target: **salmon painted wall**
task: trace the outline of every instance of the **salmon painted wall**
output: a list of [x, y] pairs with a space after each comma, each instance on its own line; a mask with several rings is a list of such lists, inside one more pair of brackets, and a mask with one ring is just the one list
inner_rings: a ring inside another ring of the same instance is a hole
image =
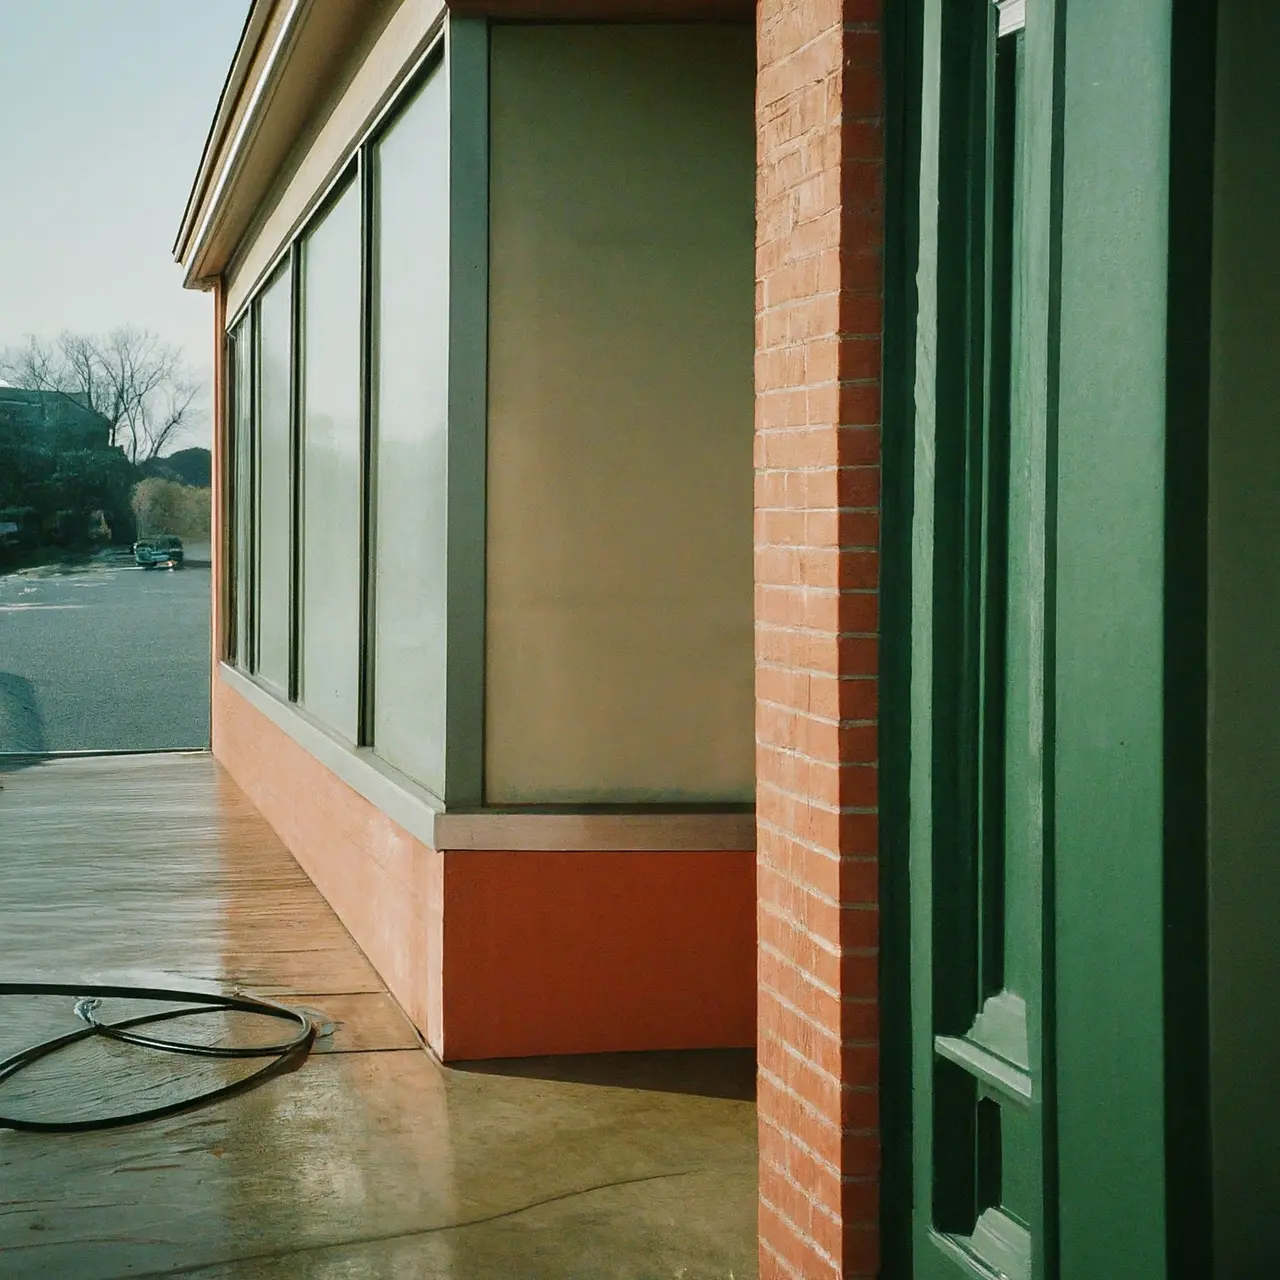
[[214, 753], [310, 876], [436, 1053], [447, 1060], [650, 1049], [750, 1046], [755, 1038], [755, 856], [753, 852], [437, 852], [420, 843], [336, 776], [214, 674]]
[[443, 875], [443, 856], [419, 842], [341, 780], [215, 675], [213, 705], [215, 755], [274, 829], [328, 901], [419, 1030], [438, 1053], [442, 1046], [443, 1023], [441, 1002]]

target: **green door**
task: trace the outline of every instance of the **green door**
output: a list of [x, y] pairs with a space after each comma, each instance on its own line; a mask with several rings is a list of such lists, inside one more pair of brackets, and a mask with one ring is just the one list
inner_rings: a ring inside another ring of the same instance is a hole
[[1212, 9], [1184, 0], [917, 0], [920, 88], [911, 513], [909, 844], [912, 1274], [925, 1280], [1160, 1280], [1209, 1274], [1203, 924], [1203, 493], [1213, 120]]
[[1053, 96], [1053, 5], [1042, 0], [926, 0], [924, 20], [916, 386], [915, 505], [913, 546], [911, 844], [915, 1275], [923, 1278], [1044, 1276], [1053, 1222], [1047, 1203], [1051, 1087], [1045, 1017], [1050, 994], [1045, 958], [1046, 557], [1050, 487], [1046, 401]]

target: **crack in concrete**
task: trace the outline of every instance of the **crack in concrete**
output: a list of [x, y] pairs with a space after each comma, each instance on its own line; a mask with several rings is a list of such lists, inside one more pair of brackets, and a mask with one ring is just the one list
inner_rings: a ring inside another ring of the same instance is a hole
[[480, 1226], [511, 1218], [539, 1208], [614, 1188], [694, 1176], [723, 1167], [738, 1167], [725, 1162], [700, 1165], [692, 1168], [610, 1181], [553, 1195], [509, 1209], [457, 1222], [288, 1248], [255, 1254], [235, 1256], [190, 1266], [142, 1272], [130, 1271], [110, 1280], [150, 1280], [170, 1276], [192, 1276], [222, 1268], [253, 1262], [269, 1262], [307, 1254], [317, 1254], [334, 1250], [407, 1240]]

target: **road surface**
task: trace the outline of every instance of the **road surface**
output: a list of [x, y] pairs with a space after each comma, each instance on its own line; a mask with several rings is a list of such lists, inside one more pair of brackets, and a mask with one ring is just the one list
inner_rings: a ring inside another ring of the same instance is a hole
[[0, 574], [0, 753], [90, 750], [125, 751], [207, 747], [209, 734], [210, 577], [206, 548], [188, 547], [189, 565], [181, 570], [145, 570], [118, 556]]

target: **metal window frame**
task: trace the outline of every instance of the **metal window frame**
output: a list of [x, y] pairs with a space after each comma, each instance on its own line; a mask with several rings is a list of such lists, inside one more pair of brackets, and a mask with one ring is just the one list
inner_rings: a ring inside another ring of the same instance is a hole
[[[453, 71], [445, 65], [462, 29], [468, 49], [482, 48], [486, 77], [488, 21], [484, 19], [445, 20], [441, 15], [381, 106], [355, 140], [346, 159], [316, 193], [297, 226], [263, 269], [243, 303], [224, 325], [224, 339], [236, 358], [227, 361], [229, 482], [227, 486], [230, 542], [238, 549], [237, 513], [243, 484], [238, 468], [235, 382], [242, 345], [234, 336], [246, 320], [252, 364], [248, 381], [253, 459], [246, 501], [250, 502], [249, 563], [245, 617], [237, 606], [239, 583], [235, 553], [229, 558], [226, 660], [270, 693], [277, 693], [257, 678], [256, 566], [260, 558], [258, 506], [260, 495], [254, 482], [260, 454], [257, 399], [260, 382], [260, 300], [288, 265], [291, 270], [290, 397], [289, 421], [291, 471], [288, 704], [301, 710], [303, 679], [303, 630], [305, 507], [305, 268], [307, 239], [336, 203], [356, 184], [360, 207], [360, 363], [359, 386], [360, 474], [360, 562], [357, 733], [352, 748], [372, 746], [374, 681], [372, 636], [376, 620], [374, 557], [376, 541], [376, 407], [374, 401], [374, 264], [376, 217], [372, 149], [406, 109], [430, 75]], [[457, 731], [452, 704], [449, 735], [483, 745], [483, 715], [473, 696], [468, 710], [477, 722], [467, 733]], [[462, 683], [472, 690], [483, 681], [483, 643], [476, 647], [473, 626], [467, 648], [467, 662], [480, 668], [479, 679]], [[473, 304], [484, 318], [484, 345], [487, 352], [487, 281], [484, 275]], [[472, 520], [477, 506], [483, 532], [483, 488], [478, 504], [473, 489], [465, 495], [465, 509]], [[471, 768], [471, 781], [460, 792], [463, 799], [479, 799], [479, 768]], [[451, 74], [451, 157], [454, 105], [460, 93], [475, 91], [477, 85], [456, 86]], [[448, 582], [450, 619], [453, 615], [454, 573], [451, 561]], [[450, 478], [450, 530], [452, 534], [455, 504], [452, 464]], [[480, 397], [481, 480], [483, 476], [483, 384]], [[479, 618], [483, 622], [483, 557], [481, 553]], [[487, 167], [487, 110], [476, 111], [483, 123]], [[454, 361], [450, 358], [450, 404], [452, 425]], [[487, 217], [481, 237], [487, 270]], [[481, 78], [482, 104], [487, 108], [487, 78]], [[473, 557], [465, 569], [473, 579], [477, 576]], [[451, 627], [450, 670], [452, 675], [454, 651]], [[448, 742], [446, 776], [451, 774]], [[450, 463], [453, 459], [451, 424]]]
[[[279, 255], [243, 313], [252, 315], [253, 374], [251, 383], [254, 400], [252, 423], [255, 488], [252, 531], [253, 580], [251, 586], [253, 602], [252, 675], [260, 676], [261, 640], [261, 623], [262, 547], [259, 532], [262, 522], [262, 432], [260, 387], [262, 366], [262, 340], [261, 301], [268, 291], [277, 285], [285, 271], [295, 272], [290, 281], [289, 398], [287, 430], [289, 434], [290, 500], [289, 524], [291, 543], [294, 539], [293, 490], [297, 463], [294, 438], [297, 394], [295, 361], [297, 325], [296, 304], [296, 265], [292, 244], [287, 252]], [[296, 660], [294, 644], [295, 587], [293, 561], [295, 547], [291, 545], [288, 584], [288, 671], [283, 692], [292, 701]]]
[[302, 383], [301, 378], [303, 293], [301, 240], [295, 240], [287, 247], [291, 272], [290, 387], [289, 425], [290, 489], [289, 535], [290, 539], [287, 700], [297, 704], [300, 696], [301, 674], [300, 667], [301, 509], [303, 453], [301, 437], [302, 411]]
[[[246, 307], [227, 331], [228, 349], [226, 399], [228, 409], [226, 425], [227, 459], [227, 491], [223, 506], [226, 517], [227, 572], [224, 577], [226, 614], [225, 647], [228, 661], [241, 671], [252, 672], [254, 625], [254, 550], [256, 530], [255, 511], [256, 494], [253, 460], [256, 401], [256, 312]], [[249, 373], [245, 383], [248, 403], [242, 423], [241, 388], [237, 385], [245, 361], [249, 361]], [[249, 467], [245, 475], [243, 449], [248, 451]], [[247, 550], [240, 545], [246, 536], [250, 545]], [[243, 440], [244, 430], [249, 434], [248, 443]], [[242, 509], [248, 510], [242, 526]]]
[[220, 660], [234, 665], [236, 649], [236, 614], [234, 540], [234, 461], [235, 457], [234, 425], [237, 402], [235, 384], [238, 355], [234, 329], [228, 328], [222, 333], [223, 375], [220, 391], [222, 405], [222, 427], [220, 444], [224, 461], [221, 492], [216, 496], [220, 521], [218, 551], [223, 567], [216, 584], [220, 607], [219, 630], [217, 649]]
[[[291, 702], [300, 708], [303, 704], [304, 667], [303, 658], [303, 608], [306, 586], [304, 553], [306, 524], [305, 495], [306, 450], [305, 427], [305, 365], [306, 355], [305, 304], [307, 244], [312, 234], [332, 210], [360, 181], [359, 156], [355, 153], [324, 189], [323, 194], [287, 247], [287, 251], [296, 255], [297, 279], [295, 338], [291, 352], [296, 454], [295, 508], [292, 528], [294, 581], [292, 585], [291, 617], [293, 624], [290, 668]], [[363, 678], [357, 670], [357, 732], [355, 741], [343, 738], [353, 746], [359, 746], [360, 722], [359, 690]], [[362, 439], [360, 465], [361, 502], [363, 502], [364, 463]], [[366, 549], [362, 541], [360, 551], [361, 577], [365, 571]], [[359, 390], [359, 413], [363, 413], [364, 392], [362, 385]], [[260, 283], [250, 302], [255, 306], [263, 288]], [[363, 646], [358, 651], [358, 663], [363, 666]], [[363, 312], [363, 278], [361, 284]]]
[[255, 297], [251, 312], [249, 364], [250, 408], [248, 423], [249, 438], [246, 453], [249, 471], [249, 500], [247, 566], [248, 573], [247, 592], [248, 625], [243, 669], [256, 676], [258, 672], [259, 642], [259, 607], [261, 544], [259, 533], [261, 525], [261, 432], [260, 428], [261, 398], [261, 332], [259, 296]]
[[374, 376], [375, 360], [373, 327], [376, 310], [375, 234], [374, 177], [370, 139], [364, 140], [358, 150], [356, 178], [360, 207], [360, 389], [359, 393], [360, 443], [360, 559], [358, 671], [357, 747], [372, 745], [374, 724], [374, 649], [376, 568], [374, 562], [376, 543], [376, 479], [377, 475]]
[[[361, 602], [359, 747], [375, 748], [376, 675], [374, 654], [377, 611], [376, 585], [378, 433], [376, 380], [379, 265], [379, 198], [374, 150], [414, 103], [425, 84], [436, 74], [449, 74], [451, 91], [449, 130], [451, 157], [454, 122], [452, 93], [456, 78], [450, 59], [457, 26], [477, 26], [474, 21], [452, 19], [432, 40], [363, 135], [356, 152], [361, 203], [361, 300], [362, 570]], [[450, 447], [448, 491], [456, 490], [452, 469], [453, 451]], [[446, 741], [446, 783], [453, 771]], [[469, 504], [476, 505], [474, 488], [467, 488]], [[449, 301], [451, 316], [456, 299], [451, 286]], [[450, 240], [454, 229], [451, 186]], [[485, 31], [487, 61], [487, 21], [478, 23]], [[484, 299], [487, 333], [487, 286]], [[468, 106], [474, 112], [476, 103], [468, 98]], [[450, 677], [454, 672], [454, 663], [448, 662]], [[452, 444], [452, 417], [450, 413], [450, 440]], [[482, 101], [487, 105], [487, 85]], [[482, 492], [478, 506], [483, 510]]]

